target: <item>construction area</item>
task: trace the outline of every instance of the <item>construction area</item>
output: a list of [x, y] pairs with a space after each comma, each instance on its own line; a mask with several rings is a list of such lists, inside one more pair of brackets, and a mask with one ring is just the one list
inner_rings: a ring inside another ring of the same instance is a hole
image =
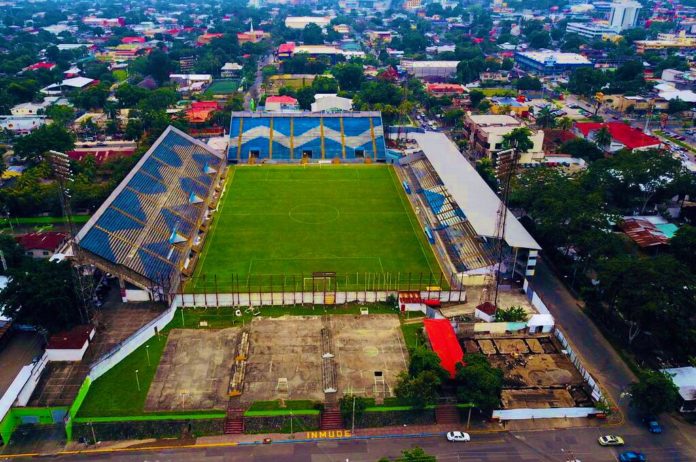
[[460, 340], [466, 354], [479, 353], [486, 355], [493, 366], [502, 370], [504, 374], [504, 382], [502, 396], [502, 409], [525, 409], [589, 407], [593, 406], [590, 389], [585, 382], [581, 374], [563, 351], [561, 346], [553, 335], [513, 335], [503, 336], [477, 336]]
[[255, 401], [286, 400], [304, 400], [323, 401], [348, 393], [380, 399], [393, 396], [398, 374], [407, 368], [408, 355], [397, 315], [327, 315], [322, 316], [284, 316], [275, 318], [257, 317], [244, 326], [221, 329], [174, 329], [170, 334], [145, 403], [145, 411], [179, 411], [225, 409], [231, 396], [244, 408]]

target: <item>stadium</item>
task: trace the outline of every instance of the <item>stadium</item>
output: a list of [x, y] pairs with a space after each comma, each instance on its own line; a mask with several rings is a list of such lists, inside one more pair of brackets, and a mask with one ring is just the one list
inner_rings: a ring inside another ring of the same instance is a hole
[[[382, 299], [400, 291], [462, 291], [466, 285], [482, 285], [484, 277], [494, 271], [495, 219], [500, 201], [442, 133], [410, 134], [417, 145], [394, 165], [387, 164], [383, 125], [379, 112], [330, 114], [241, 112], [232, 114], [227, 158], [175, 128], [168, 128], [78, 234], [76, 241], [89, 262], [119, 278], [123, 301], [182, 299], [182, 304], [227, 306], [250, 304], [278, 304], [277, 294], [281, 294], [281, 304], [310, 302], [325, 304]], [[505, 278], [514, 279], [532, 275], [539, 246], [508, 211], [503, 260], [497, 269]]]

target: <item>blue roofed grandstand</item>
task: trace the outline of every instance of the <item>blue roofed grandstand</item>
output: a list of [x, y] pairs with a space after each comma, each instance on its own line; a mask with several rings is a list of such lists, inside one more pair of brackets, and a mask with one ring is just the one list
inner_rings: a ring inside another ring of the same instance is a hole
[[173, 127], [169, 127], [101, 206], [76, 237], [76, 241], [88, 259], [97, 266], [142, 289], [151, 290], [156, 287], [164, 291], [176, 290], [181, 273], [192, 269], [210, 219], [210, 209], [218, 199], [220, 181], [225, 168], [223, 156], [214, 152], [205, 145]]
[[258, 160], [301, 161], [332, 160], [337, 159], [343, 161], [385, 161], [386, 150], [382, 120], [380, 112], [357, 112], [330, 114], [299, 113], [267, 113], [235, 112], [231, 114], [230, 137], [230, 146], [227, 157], [230, 162], [246, 162]]

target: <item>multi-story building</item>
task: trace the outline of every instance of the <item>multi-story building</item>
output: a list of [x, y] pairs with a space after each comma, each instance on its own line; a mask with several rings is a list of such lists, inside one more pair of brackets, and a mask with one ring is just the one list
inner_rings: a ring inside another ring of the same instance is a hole
[[391, 7], [391, 0], [339, 0], [339, 7], [342, 11], [349, 12], [353, 11], [376, 12], [385, 12]]
[[515, 52], [515, 61], [523, 68], [543, 74], [556, 74], [570, 72], [575, 69], [582, 67], [591, 67], [594, 65], [587, 58], [579, 54], [558, 52], [549, 50], [541, 50], [537, 51]]
[[442, 81], [447, 80], [456, 74], [457, 68], [459, 61], [421, 61], [403, 60], [401, 63], [401, 67], [409, 74], [419, 79], [434, 81]]
[[575, 22], [567, 23], [566, 32], [578, 34], [578, 35], [592, 39], [608, 39], [617, 35], [616, 31], [606, 25], [592, 22], [587, 23]]
[[672, 34], [659, 34], [657, 40], [639, 40], [634, 42], [636, 48], [636, 52], [640, 54], [650, 50], [667, 50], [671, 49], [688, 50], [692, 50], [696, 49], [696, 36], [686, 35], [685, 31], [681, 31], [678, 35]]
[[611, 12], [609, 22], [609, 27], [618, 32], [635, 27], [637, 22], [639, 10], [643, 7], [640, 3], [630, 0], [623, 0], [619, 2], [611, 4]]
[[[498, 152], [504, 149], [503, 143], [505, 135], [511, 133], [514, 129], [526, 126], [523, 122], [509, 115], [478, 115], [466, 114], [464, 121], [463, 134], [465, 138], [469, 140], [469, 147], [472, 153], [477, 157], [481, 158], [485, 157], [494, 160]], [[527, 152], [531, 154], [543, 153], [543, 144], [544, 134], [542, 130], [535, 131], [530, 129], [533, 147]]]
[[309, 24], [314, 24], [318, 26], [323, 29], [327, 27], [330, 23], [332, 17], [326, 16], [301, 16], [297, 17], [289, 16], [285, 20], [285, 24], [287, 28], [294, 29], [303, 29]]

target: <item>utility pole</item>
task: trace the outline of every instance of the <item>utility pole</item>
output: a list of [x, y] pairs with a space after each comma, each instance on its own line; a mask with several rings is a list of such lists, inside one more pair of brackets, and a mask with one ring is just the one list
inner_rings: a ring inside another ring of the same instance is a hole
[[351, 432], [351, 436], [354, 432], [355, 424], [355, 413], [356, 401], [356, 397], [354, 394], [353, 398], [352, 411], [352, 419]]
[[73, 260], [73, 275], [76, 293], [80, 304], [79, 311], [82, 323], [87, 325], [91, 320], [93, 297], [93, 285], [92, 274], [84, 274], [89, 265], [84, 264], [80, 248], [76, 243], [76, 232], [72, 216], [70, 185], [74, 182], [73, 172], [70, 166], [70, 160], [67, 154], [51, 150], [47, 158], [59, 187], [59, 196], [62, 212], [68, 226], [69, 242], [66, 249], [71, 251]]

